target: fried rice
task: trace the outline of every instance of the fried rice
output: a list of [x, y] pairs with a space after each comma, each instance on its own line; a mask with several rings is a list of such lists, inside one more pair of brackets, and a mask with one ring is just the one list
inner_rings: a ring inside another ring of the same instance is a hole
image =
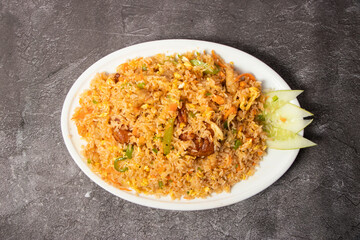
[[87, 143], [83, 148], [83, 154], [91, 169], [109, 183], [123, 190], [134, 189], [137, 193], [152, 194], [158, 197], [170, 195], [172, 199], [192, 199], [198, 197], [204, 198], [214, 193], [229, 192], [234, 184], [253, 175], [266, 150], [266, 136], [257, 117], [262, 112], [265, 98], [261, 91], [261, 82], [257, 81], [253, 75], [246, 73], [241, 74], [234, 69], [233, 63], [226, 63], [213, 51], [209, 53], [194, 52], [170, 55], [160, 54], [150, 57], [132, 59], [118, 66], [115, 73], [98, 73], [91, 82], [89, 89], [82, 93], [79, 101], [80, 105], [76, 110], [72, 118], [75, 122], [79, 133]]

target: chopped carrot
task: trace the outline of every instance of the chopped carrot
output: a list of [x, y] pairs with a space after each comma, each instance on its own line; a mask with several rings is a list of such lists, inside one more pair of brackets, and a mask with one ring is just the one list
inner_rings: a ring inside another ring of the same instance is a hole
[[248, 73], [245, 73], [240, 75], [235, 79], [238, 80], [239, 80], [243, 77], [247, 77], [251, 80], [255, 80], [254, 81], [256, 80], [254, 76], [252, 74]]
[[256, 109], [252, 109], [251, 114], [253, 116], [255, 116], [257, 114], [257, 110]]
[[262, 156], [263, 154], [263, 152], [261, 150], [259, 153], [258, 151], [258, 156]]
[[139, 140], [139, 144], [142, 145], [145, 141], [146, 140], [145, 137], [141, 136], [140, 136]]
[[135, 137], [139, 137], [139, 135], [138, 128], [136, 127], [134, 127], [132, 131], [132, 133]]
[[217, 63], [220, 67], [225, 68], [227, 67], [218, 60]]
[[86, 108], [85, 109], [81, 108], [79, 112], [78, 110], [73, 116], [72, 119], [74, 120], [79, 119], [83, 119], [85, 116], [93, 111], [92, 109]]
[[245, 141], [248, 141], [253, 142], [254, 140], [254, 138], [250, 137], [245, 139], [247, 140]]
[[225, 68], [226, 66], [219, 61], [221, 60], [219, 60], [217, 55], [215, 53], [213, 49], [211, 52], [213, 57], [216, 62], [220, 67]]
[[220, 105], [225, 103], [224, 97], [223, 99], [221, 96], [214, 95], [214, 97], [212, 99], [213, 101]]
[[216, 55], [214, 50], [211, 51], [213, 58], [217, 59], [217, 55]]
[[117, 182], [110, 178], [107, 178], [110, 183], [115, 186], [121, 190], [128, 191], [133, 191], [129, 189], [128, 188], [124, 187]]
[[122, 64], [118, 67], [123, 71], [123, 72], [127, 70], [129, 64], [127, 62]]
[[75, 113], [73, 117], [71, 118], [74, 120], [79, 119], [83, 119], [86, 115], [87, 113], [82, 111], [78, 111], [80, 112]]
[[224, 119], [227, 119], [230, 114], [235, 113], [236, 113], [236, 109], [233, 105], [232, 107], [229, 108], [231, 109], [228, 109], [224, 116]]
[[285, 123], [287, 120], [286, 118], [282, 117], [280, 117], [280, 120]]
[[225, 79], [226, 76], [225, 75], [223, 72], [220, 72], [220, 77], [221, 75], [222, 80]]
[[143, 70], [141, 66], [140, 71], [140, 75], [142, 81], [144, 79]]
[[241, 81], [240, 83], [240, 87], [244, 88], [246, 86], [246, 82], [245, 81]]
[[133, 191], [129, 189], [124, 187], [117, 187], [121, 190], [128, 191]]
[[162, 173], [164, 171], [164, 167], [160, 167], [159, 169], [158, 167], [158, 173]]
[[178, 106], [177, 103], [172, 103], [171, 105], [170, 103], [168, 109], [171, 111], [176, 111]]

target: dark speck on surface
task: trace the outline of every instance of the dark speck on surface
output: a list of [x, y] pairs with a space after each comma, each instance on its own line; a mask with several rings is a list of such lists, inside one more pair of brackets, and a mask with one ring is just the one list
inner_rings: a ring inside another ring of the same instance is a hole
[[[299, 1], [203, 1], [98, 1], [94, 0], [34, 1], [16, 0], [0, 2], [0, 94], [2, 98], [0, 105], [0, 239], [360, 239], [360, 120], [360, 36], [360, 1]], [[294, 164], [276, 183], [254, 197], [230, 206], [217, 209], [195, 212], [166, 211], [139, 206], [116, 197], [100, 188], [81, 172], [69, 155], [62, 139], [60, 128], [60, 115], [63, 102], [68, 91], [79, 75], [98, 59], [118, 49], [145, 41], [175, 38], [207, 40], [231, 46], [249, 53], [266, 63], [284, 78], [292, 88], [306, 90], [299, 98], [300, 104], [315, 115], [315, 121], [305, 130], [305, 136], [318, 143], [317, 147], [301, 150]]]

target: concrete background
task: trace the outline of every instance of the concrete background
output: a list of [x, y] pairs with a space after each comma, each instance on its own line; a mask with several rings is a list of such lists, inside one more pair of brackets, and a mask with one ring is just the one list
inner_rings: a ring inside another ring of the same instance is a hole
[[[0, 2], [0, 120], [0, 239], [360, 239], [360, 170], [359, 145], [360, 41], [360, 1], [176, 1], [50, 1], [4, 1]], [[223, 208], [197, 212], [183, 212], [159, 210], [136, 205], [111, 195], [90, 181], [75, 164], [64, 145], [60, 130], [60, 113], [66, 94], [79, 75], [94, 62], [111, 52], [140, 42], [174, 38], [184, 38], [206, 40], [225, 44], [248, 52], [266, 63], [281, 75], [292, 88], [306, 90], [299, 99], [302, 106], [315, 114], [315, 121], [306, 130], [305, 136], [318, 143], [317, 147], [302, 150], [290, 170], [272, 186], [248, 200]]]

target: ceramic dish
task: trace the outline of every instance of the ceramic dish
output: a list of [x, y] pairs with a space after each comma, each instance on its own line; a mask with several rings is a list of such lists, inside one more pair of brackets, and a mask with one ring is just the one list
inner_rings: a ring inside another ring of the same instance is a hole
[[[142, 205], [156, 208], [176, 210], [198, 210], [216, 208], [236, 203], [252, 196], [260, 192], [272, 184], [286, 172], [293, 162], [298, 154], [299, 150], [277, 150], [269, 149], [266, 155], [261, 162], [255, 174], [247, 179], [238, 183], [231, 189], [231, 193], [214, 194], [206, 199], [180, 200], [172, 200], [168, 197], [156, 198], [150, 195], [136, 194], [136, 191], [129, 192], [118, 189], [107, 183], [99, 176], [92, 172], [83, 158], [81, 154], [81, 145], [87, 144], [78, 135], [76, 126], [71, 119], [75, 108], [80, 105], [78, 102], [80, 94], [89, 87], [90, 82], [96, 73], [105, 71], [110, 73], [115, 71], [117, 66], [129, 59], [151, 56], [160, 53], [170, 54], [175, 53], [183, 53], [189, 51], [209, 51], [214, 50], [218, 54], [227, 62], [233, 62], [236, 69], [241, 72], [248, 72], [253, 74], [263, 85], [263, 89], [286, 90], [290, 88], [282, 78], [277, 73], [264, 63], [252, 56], [244, 52], [237, 49], [216, 43], [194, 40], [160, 40], [133, 45], [114, 52], [102, 58], [91, 66], [77, 79], [67, 95], [63, 107], [61, 117], [61, 125], [63, 137], [67, 148], [70, 154], [76, 163], [85, 174], [97, 184], [109, 192], [128, 201]], [[295, 99], [292, 103], [299, 105], [298, 101]]]

